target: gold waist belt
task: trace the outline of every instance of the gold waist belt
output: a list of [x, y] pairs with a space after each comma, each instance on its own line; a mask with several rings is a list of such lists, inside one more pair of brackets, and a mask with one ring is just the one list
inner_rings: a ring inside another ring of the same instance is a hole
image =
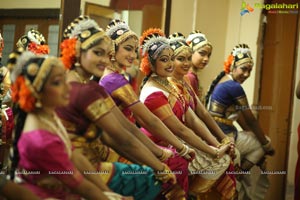
[[233, 121], [228, 119], [223, 118], [214, 116], [213, 118], [214, 118], [216, 122], [222, 123], [230, 126], [233, 126]]

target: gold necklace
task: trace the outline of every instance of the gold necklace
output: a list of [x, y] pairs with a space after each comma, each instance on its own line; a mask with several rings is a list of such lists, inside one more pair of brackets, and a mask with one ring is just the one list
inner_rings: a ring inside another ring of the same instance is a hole
[[180, 103], [185, 113], [186, 106], [186, 102], [184, 97], [178, 90], [174, 85], [170, 84], [170, 82], [166, 79], [164, 79], [155, 74], [151, 76], [152, 80], [157, 83], [161, 86], [168, 92], [174, 96], [175, 96], [177, 100], [179, 100]]
[[65, 128], [60, 121], [54, 111], [52, 115], [44, 112], [44, 115], [43, 113], [39, 113], [37, 114], [40, 121], [43, 123], [52, 130], [52, 133], [58, 135], [59, 137], [64, 143], [68, 154], [70, 158], [71, 155], [71, 142], [69, 138], [68, 134]]
[[106, 66], [106, 68], [112, 71], [117, 73], [121, 73], [122, 71], [122, 69], [115, 66], [117, 64], [112, 63], [111, 65]]
[[89, 80], [90, 79], [87, 80], [82, 77], [76, 70], [72, 70], [72, 71], [76, 77], [78, 80], [79, 78], [80, 83], [86, 84]]
[[186, 102], [191, 103], [192, 100], [193, 104], [196, 104], [193, 95], [193, 93], [196, 97], [196, 95], [193, 90], [192, 88], [184, 79], [180, 80], [173, 77], [170, 77], [170, 82], [174, 84], [178, 89], [182, 94], [186, 101]]

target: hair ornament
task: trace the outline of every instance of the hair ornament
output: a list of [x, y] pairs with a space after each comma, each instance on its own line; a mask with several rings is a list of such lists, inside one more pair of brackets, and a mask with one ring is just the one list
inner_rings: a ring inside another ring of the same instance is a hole
[[129, 38], [132, 37], [138, 40], [138, 37], [135, 32], [133, 32], [125, 22], [118, 19], [114, 19], [108, 24], [106, 30], [106, 34], [113, 40], [115, 45], [117, 46], [122, 43]]
[[26, 35], [24, 35], [20, 38], [16, 44], [18, 48], [23, 48], [26, 50], [28, 50], [38, 55], [49, 54], [50, 50], [48, 45], [46, 45], [46, 41], [44, 37], [39, 31], [32, 29], [30, 29]]
[[103, 31], [103, 29], [99, 27], [99, 26], [93, 19], [87, 18], [82, 18], [86, 20], [81, 20], [77, 22], [79, 23], [72, 23], [74, 24], [73, 28], [70, 33], [69, 36], [69, 38], [73, 38], [79, 36], [83, 39], [85, 39], [91, 36], [92, 35], [92, 31], [91, 33], [90, 29], [95, 29], [101, 31]]
[[167, 38], [169, 39], [171, 48], [174, 50], [174, 54], [175, 56], [179, 53], [185, 49], [189, 51], [193, 51], [192, 50], [186, 42], [185, 38], [183, 34], [179, 32], [176, 32], [172, 34]]
[[191, 32], [186, 40], [187, 44], [191, 47], [193, 51], [195, 51], [202, 47], [206, 45], [210, 45], [208, 46], [212, 47], [211, 43], [208, 40], [205, 35], [205, 34], [202, 33], [198, 30], [194, 30], [196, 31]]
[[238, 44], [238, 45], [234, 47], [231, 53], [228, 57], [226, 61], [224, 63], [224, 70], [227, 74], [228, 73], [233, 70], [234, 67], [247, 63], [253, 64], [253, 60], [251, 55], [251, 51], [248, 45], [246, 44]]
[[142, 56], [140, 67], [141, 71], [147, 75], [149, 75], [152, 70], [153, 72], [153, 69], [154, 63], [157, 58], [157, 57], [163, 50], [167, 48], [171, 48], [168, 40], [165, 36], [161, 29], [155, 28], [151, 28], [147, 30], [146, 30], [140, 38], [140, 45], [141, 47], [140, 52]]
[[33, 52], [27, 51], [23, 51], [22, 49], [18, 49], [16, 52], [12, 52], [9, 56], [8, 65], [10, 66], [9, 68], [11, 71], [11, 80], [13, 84], [16, 80], [18, 76], [20, 76], [23, 71], [23, 69], [25, 65], [31, 58], [35, 58], [36, 56]]

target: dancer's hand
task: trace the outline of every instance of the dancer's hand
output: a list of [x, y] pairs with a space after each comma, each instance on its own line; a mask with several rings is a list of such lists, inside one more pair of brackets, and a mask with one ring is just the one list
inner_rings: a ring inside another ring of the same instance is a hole
[[178, 181], [176, 181], [176, 177], [175, 175], [166, 164], [163, 163], [164, 167], [162, 171], [156, 171], [155, 174], [156, 178], [164, 183], [170, 182], [170, 183], [174, 184]]
[[183, 150], [182, 148], [178, 153], [179, 155], [183, 157], [190, 162], [194, 159], [196, 154], [195, 151], [196, 150], [191, 149], [191, 148], [184, 144], [183, 146]]
[[159, 160], [163, 162], [164, 161], [168, 160], [168, 159], [173, 157], [174, 155], [173, 151], [172, 151], [168, 149], [162, 149], [162, 154], [159, 156], [158, 157]]
[[267, 155], [273, 156], [275, 154], [275, 150], [272, 145], [270, 140], [268, 140], [268, 142], [266, 144], [262, 145], [262, 146], [264, 150], [266, 155]]
[[134, 198], [130, 196], [122, 196], [119, 194], [112, 192], [104, 191], [106, 192], [103, 192], [105, 196], [108, 196], [106, 197], [110, 200], [134, 200]]

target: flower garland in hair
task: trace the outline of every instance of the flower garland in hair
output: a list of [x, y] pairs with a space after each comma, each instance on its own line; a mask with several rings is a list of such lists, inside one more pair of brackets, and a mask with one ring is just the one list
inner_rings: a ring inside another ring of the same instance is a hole
[[140, 69], [145, 75], [149, 75], [151, 72], [151, 64], [149, 58], [148, 50], [149, 46], [150, 45], [146, 43], [152, 38], [155, 37], [160, 37], [158, 36], [164, 37], [165, 35], [161, 29], [155, 28], [151, 28], [143, 32], [142, 36], [140, 38], [140, 54], [142, 58], [141, 57]]
[[77, 40], [76, 38], [72, 38], [70, 39], [66, 39], [62, 42], [60, 46], [61, 52], [61, 59], [66, 69], [71, 69], [73, 65], [76, 61], [76, 52]]
[[230, 54], [227, 59], [224, 63], [224, 70], [226, 74], [230, 73], [231, 67], [232, 64], [234, 60], [234, 56], [231, 54]]
[[16, 79], [15, 83], [13, 83], [11, 88], [12, 90], [12, 101], [19, 104], [20, 108], [26, 112], [29, 112], [35, 109], [36, 98], [32, 95], [32, 93], [28, 87], [27, 88], [26, 82], [24, 76], [20, 76]]
[[38, 55], [43, 54], [49, 54], [50, 50], [48, 45], [40, 45], [33, 42], [30, 42], [28, 46], [28, 50]]

